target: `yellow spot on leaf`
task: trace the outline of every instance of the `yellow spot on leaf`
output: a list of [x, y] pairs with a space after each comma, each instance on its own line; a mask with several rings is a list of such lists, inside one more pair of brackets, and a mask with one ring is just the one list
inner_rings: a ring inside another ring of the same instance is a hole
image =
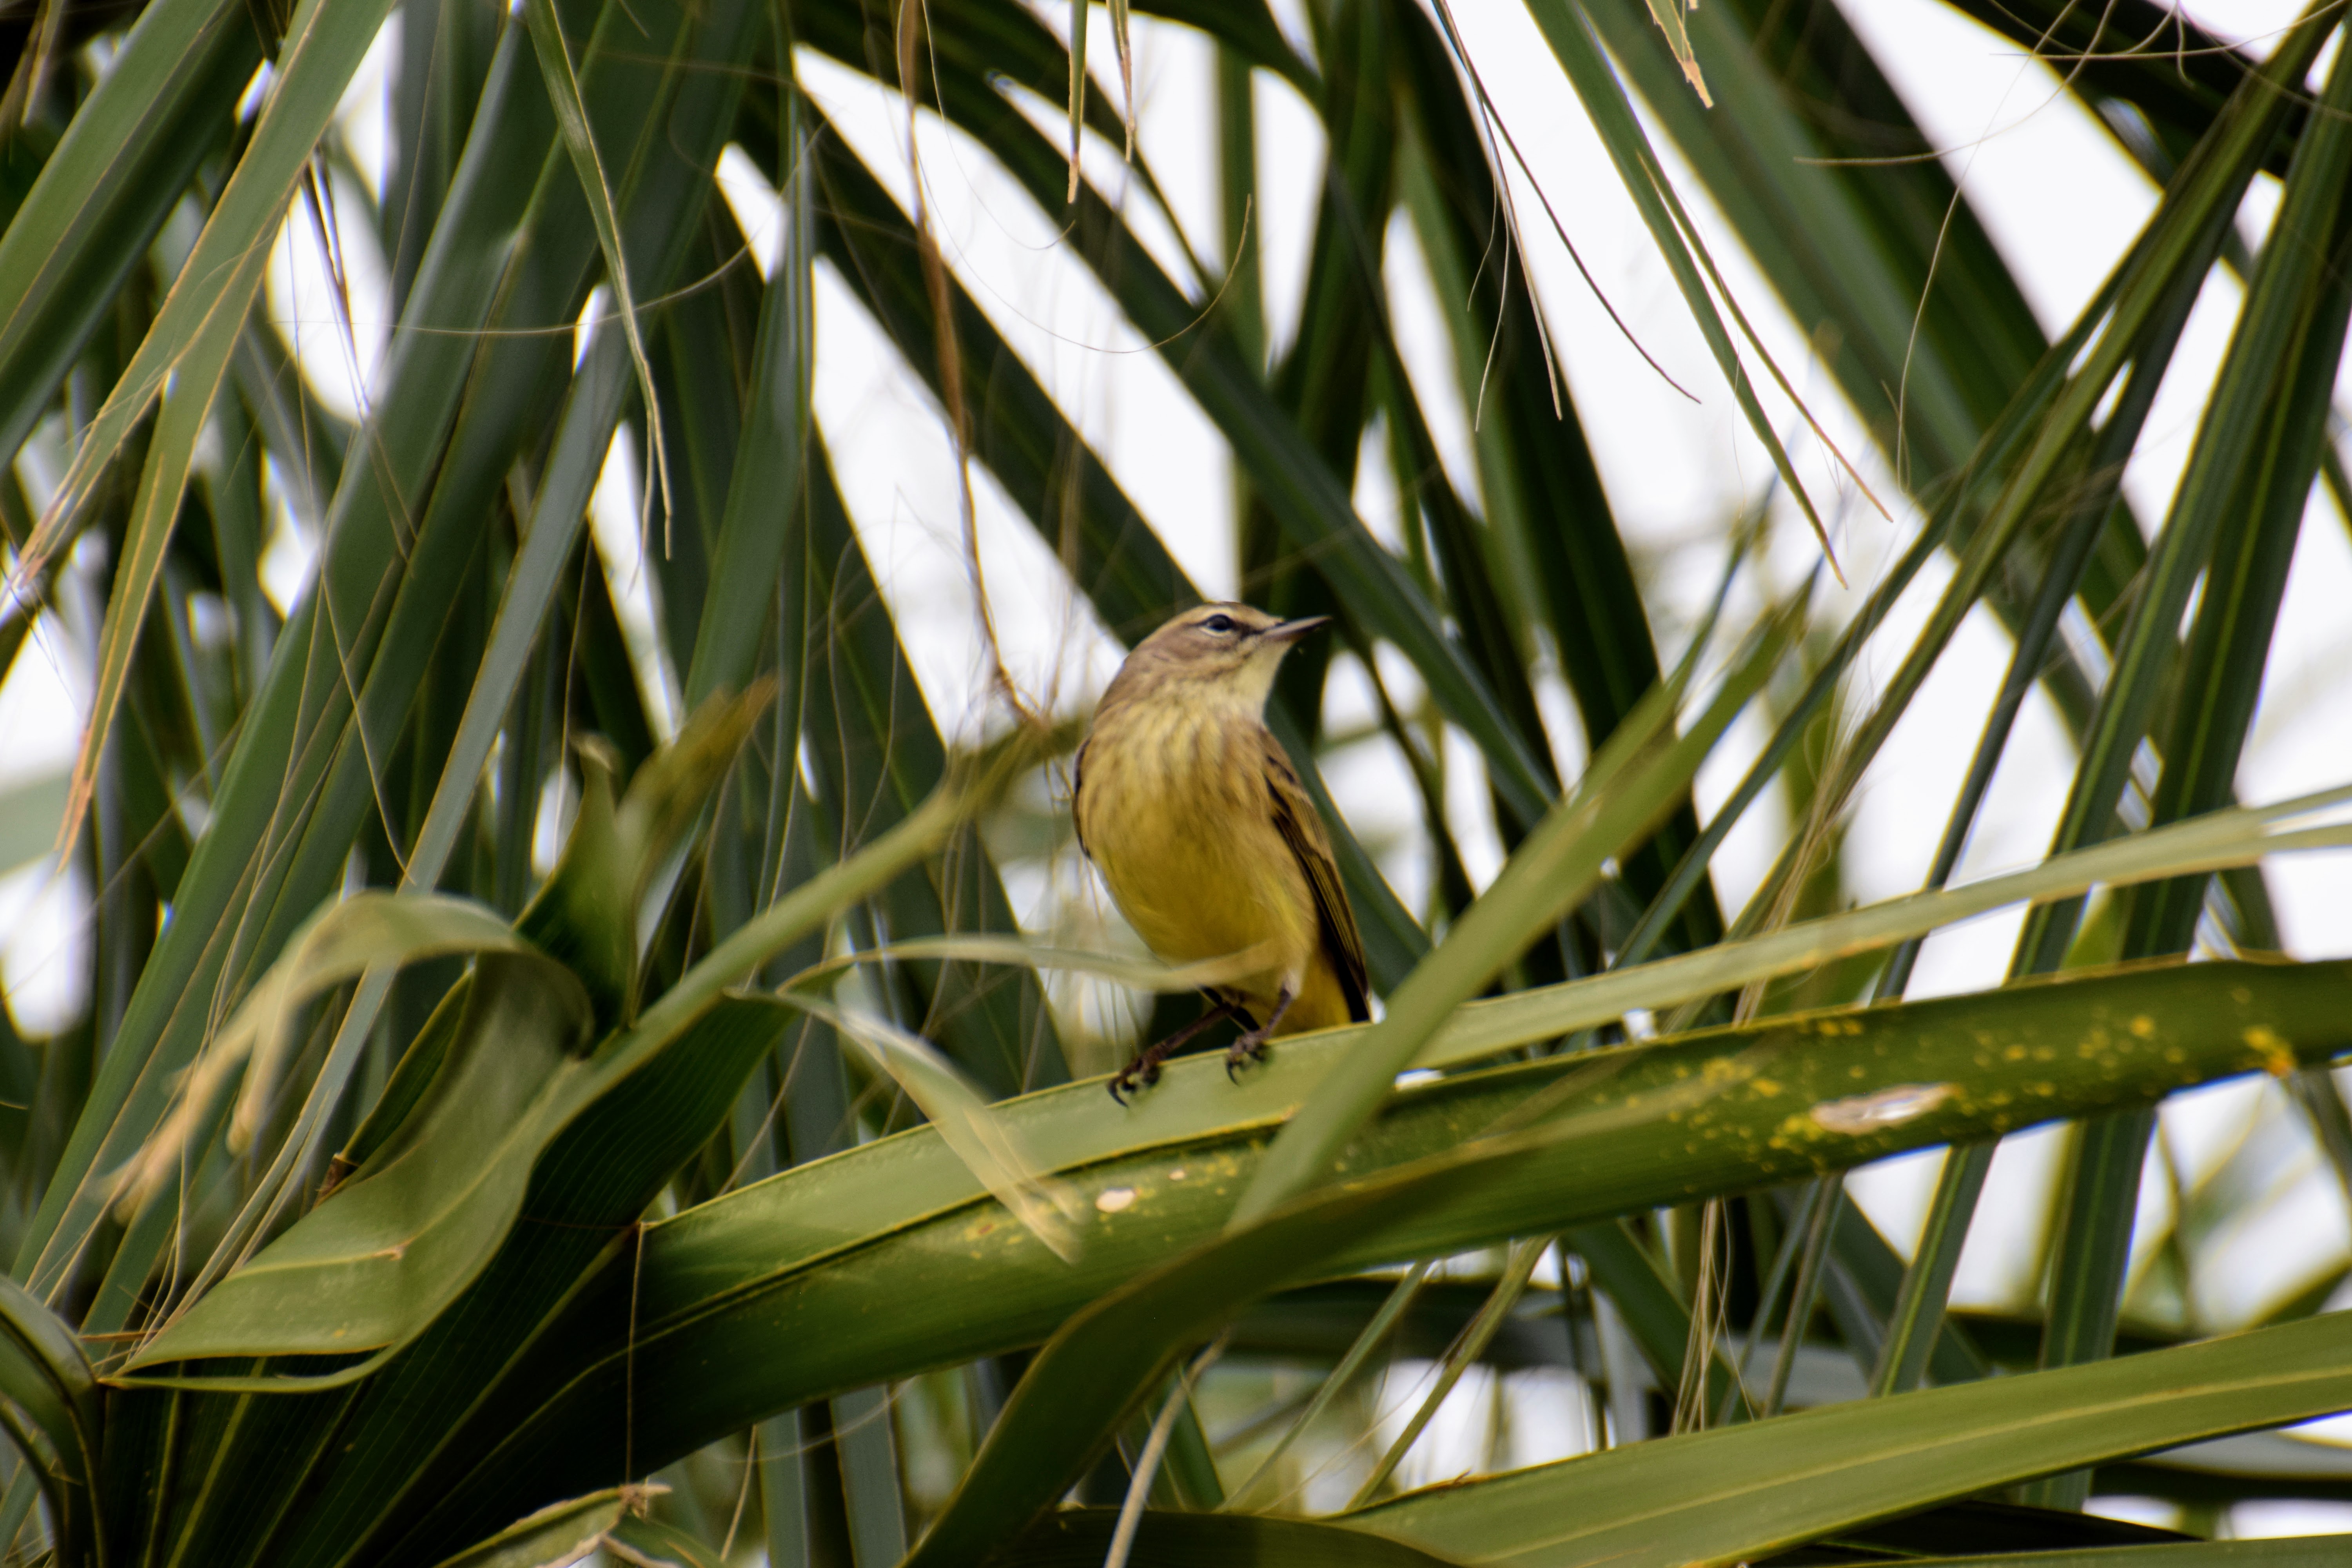
[[2284, 1078], [2294, 1072], [2298, 1065], [2293, 1050], [2286, 1041], [2268, 1026], [2258, 1025], [2246, 1028], [2242, 1037], [2245, 1044], [2262, 1058], [2266, 1069], [2274, 1076]]

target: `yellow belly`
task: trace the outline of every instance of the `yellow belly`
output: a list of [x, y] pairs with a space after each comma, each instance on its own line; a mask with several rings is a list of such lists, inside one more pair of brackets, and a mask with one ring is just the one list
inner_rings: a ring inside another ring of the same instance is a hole
[[1086, 845], [1123, 914], [1153, 952], [1168, 963], [1187, 965], [1250, 952], [1250, 967], [1217, 985], [1264, 1022], [1286, 987], [1295, 995], [1276, 1033], [1289, 1034], [1349, 1022], [1346, 999], [1324, 955], [1313, 895], [1290, 847], [1271, 821], [1265, 782], [1255, 765], [1232, 766], [1255, 753], [1209, 726], [1159, 734], [1126, 724], [1094, 735], [1087, 749], [1078, 813]]

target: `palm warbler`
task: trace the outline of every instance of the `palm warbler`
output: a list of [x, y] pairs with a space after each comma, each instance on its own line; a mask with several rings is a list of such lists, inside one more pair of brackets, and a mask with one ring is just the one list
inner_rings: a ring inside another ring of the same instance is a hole
[[1244, 604], [1206, 604], [1175, 617], [1134, 648], [1106, 692], [1076, 760], [1074, 812], [1081, 847], [1100, 869], [1118, 907], [1151, 950], [1169, 963], [1192, 963], [1247, 953], [1252, 968], [1207, 992], [1213, 1005], [1201, 1020], [1146, 1050], [1110, 1083], [1112, 1096], [1155, 1080], [1164, 1058], [1221, 1016], [1244, 1016], [1251, 1025], [1228, 1051], [1228, 1071], [1260, 1054], [1267, 1037], [1369, 1019], [1367, 970], [1360, 938], [1319, 816], [1261, 714], [1278, 665], [1292, 644], [1328, 617], [1281, 620]]

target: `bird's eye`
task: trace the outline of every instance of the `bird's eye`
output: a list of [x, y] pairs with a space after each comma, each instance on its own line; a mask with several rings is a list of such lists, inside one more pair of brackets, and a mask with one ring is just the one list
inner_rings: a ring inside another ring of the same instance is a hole
[[1219, 614], [1212, 616], [1202, 623], [1203, 628], [1213, 633], [1229, 633], [1235, 629], [1235, 622], [1228, 616]]

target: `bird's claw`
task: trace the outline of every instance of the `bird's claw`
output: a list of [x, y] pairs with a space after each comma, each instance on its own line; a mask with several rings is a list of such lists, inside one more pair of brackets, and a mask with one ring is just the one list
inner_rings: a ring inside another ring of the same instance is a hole
[[1237, 1070], [1244, 1063], [1262, 1060], [1265, 1055], [1266, 1036], [1263, 1030], [1254, 1030], [1238, 1037], [1228, 1049], [1225, 1065], [1229, 1081], [1238, 1084]]
[[1108, 1086], [1113, 1099], [1123, 1107], [1128, 1103], [1122, 1092], [1157, 1084], [1161, 1064], [1167, 1058], [1218, 1019], [1229, 1015], [1233, 1005], [1220, 1002], [1197, 1020], [1140, 1052], [1135, 1060], [1112, 1078]]
[[1155, 1085], [1160, 1076], [1160, 1061], [1150, 1052], [1147, 1051], [1109, 1079], [1107, 1087], [1112, 1098], [1124, 1108], [1129, 1104], [1122, 1091], [1129, 1093]]

